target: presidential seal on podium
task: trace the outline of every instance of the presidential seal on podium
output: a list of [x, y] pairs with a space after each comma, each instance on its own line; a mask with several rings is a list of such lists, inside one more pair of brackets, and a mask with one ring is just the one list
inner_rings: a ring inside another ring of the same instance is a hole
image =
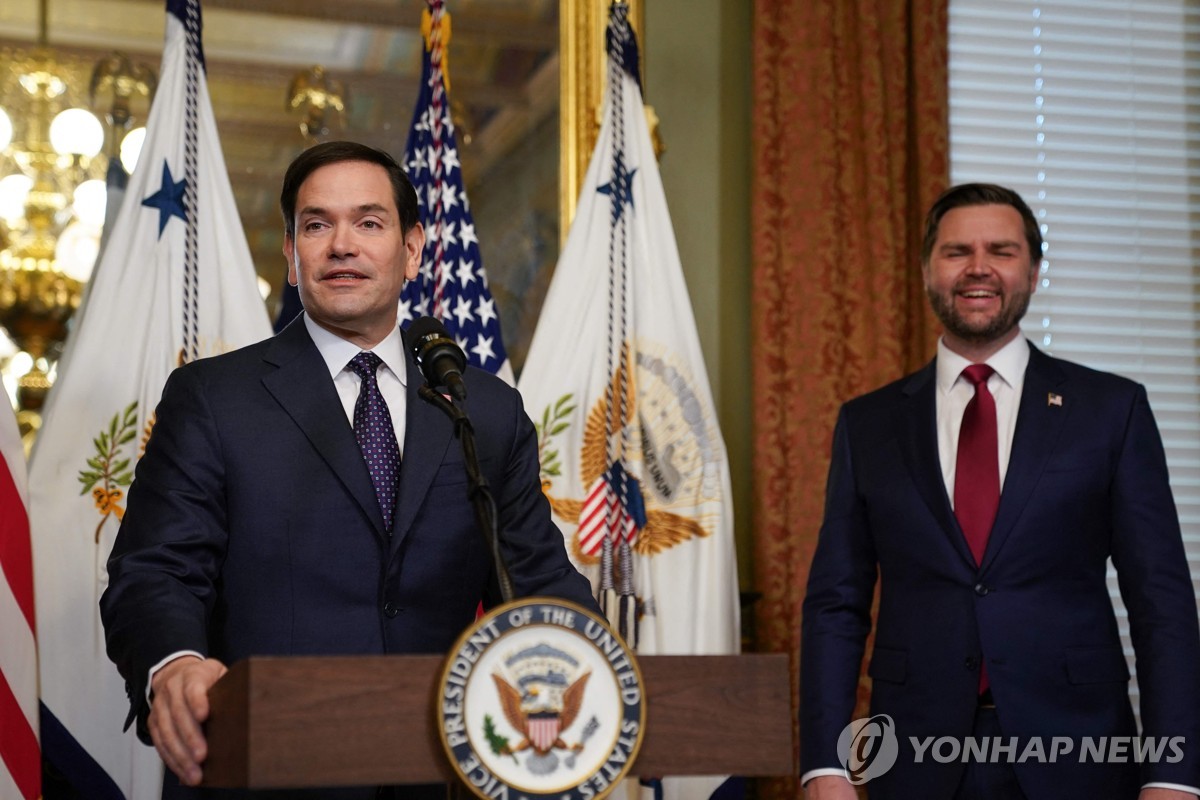
[[482, 617], [458, 639], [443, 668], [436, 698], [439, 734], [454, 770], [473, 793], [486, 800], [525, 798], [553, 800], [602, 800], [627, 773], [638, 753], [645, 727], [645, 699], [642, 677], [633, 653], [602, 618], [576, 604], [552, 598], [532, 598], [501, 605]]

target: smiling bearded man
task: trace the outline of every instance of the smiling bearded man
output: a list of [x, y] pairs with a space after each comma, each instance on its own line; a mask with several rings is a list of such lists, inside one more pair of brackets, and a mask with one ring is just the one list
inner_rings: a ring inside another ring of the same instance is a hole
[[[1046, 355], [1022, 338], [1018, 325], [1035, 290], [1043, 246], [1037, 219], [1017, 193], [996, 185], [970, 184], [951, 188], [934, 203], [927, 217], [921, 264], [927, 295], [944, 328], [935, 360], [918, 372], [843, 405], [835, 428], [823, 523], [810, 570], [802, 617], [800, 703], [802, 780], [808, 800], [854, 800], [856, 784], [866, 783], [870, 800], [1133, 800], [1182, 800], [1200, 795], [1200, 631], [1195, 598], [1169, 483], [1163, 446], [1142, 385]], [[1130, 677], [1106, 578], [1109, 561], [1116, 569], [1136, 656], [1143, 741], [1165, 753], [1168, 741], [1179, 747], [1166, 758], [1082, 757], [1087, 742], [1134, 742], [1139, 734], [1128, 691]], [[851, 728], [878, 581], [875, 641], [870, 660], [872, 726]], [[882, 731], [867, 747], [851, 752], [846, 743]]]

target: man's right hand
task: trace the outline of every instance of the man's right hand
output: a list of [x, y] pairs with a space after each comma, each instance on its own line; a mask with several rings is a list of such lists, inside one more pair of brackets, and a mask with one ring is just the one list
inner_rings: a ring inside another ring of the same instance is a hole
[[154, 673], [151, 686], [152, 704], [147, 724], [151, 738], [163, 762], [186, 786], [198, 786], [202, 777], [201, 765], [207, 756], [207, 745], [201, 726], [209, 715], [208, 690], [228, 670], [223, 663], [215, 659], [200, 659], [191, 655], [185, 655], [170, 662]]
[[858, 795], [855, 788], [846, 778], [835, 775], [821, 775], [810, 780], [804, 787], [805, 800], [857, 800]]

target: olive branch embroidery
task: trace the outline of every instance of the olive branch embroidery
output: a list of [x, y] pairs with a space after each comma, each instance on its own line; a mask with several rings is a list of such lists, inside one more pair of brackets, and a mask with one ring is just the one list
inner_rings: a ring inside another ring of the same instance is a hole
[[553, 405], [545, 408], [541, 423], [535, 423], [538, 440], [538, 453], [540, 465], [540, 472], [544, 487], [550, 483], [549, 477], [562, 476], [559, 450], [550, 448], [552, 438], [566, 430], [569, 425], [567, 418], [576, 409], [572, 402], [573, 394], [569, 393], [559, 398]]
[[511, 756], [515, 762], [519, 764], [516, 755], [511, 752], [508, 738], [501, 735], [496, 731], [494, 720], [490, 714], [485, 714], [484, 723], [484, 734], [493, 753], [498, 756], [505, 755]]
[[109, 517], [115, 515], [118, 522], [123, 519], [124, 509], [119, 503], [124, 493], [120, 487], [127, 487], [132, 481], [131, 458], [122, 458], [122, 448], [137, 436], [137, 401], [133, 401], [122, 413], [115, 414], [106, 430], [102, 430], [93, 441], [97, 455], [87, 459], [88, 470], [81, 470], [77, 478], [83, 486], [80, 495], [91, 492], [96, 506], [102, 516], [95, 533], [95, 542], [99, 543], [102, 528]]

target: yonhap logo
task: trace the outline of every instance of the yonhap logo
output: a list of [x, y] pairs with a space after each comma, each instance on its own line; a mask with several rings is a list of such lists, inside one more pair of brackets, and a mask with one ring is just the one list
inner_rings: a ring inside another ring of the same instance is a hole
[[898, 743], [893, 719], [887, 714], [878, 714], [872, 717], [854, 720], [842, 730], [837, 743], [837, 753], [851, 784], [860, 785], [884, 774], [895, 764], [898, 754]]
[[[1186, 737], [1085, 737], [999, 736], [977, 737], [927, 736], [923, 738], [908, 736], [906, 740], [915, 764], [986, 763], [996, 764], [1055, 763], [1072, 760], [1081, 763], [1126, 763], [1175, 764], [1185, 760]], [[841, 731], [837, 743], [837, 755], [850, 783], [859, 786], [883, 775], [893, 768], [899, 756], [899, 740], [894, 719], [885, 713], [854, 720]]]

